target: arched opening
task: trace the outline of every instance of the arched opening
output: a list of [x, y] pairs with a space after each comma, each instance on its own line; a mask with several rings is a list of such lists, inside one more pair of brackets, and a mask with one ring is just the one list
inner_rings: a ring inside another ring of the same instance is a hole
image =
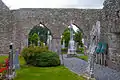
[[50, 46], [49, 45], [52, 39], [52, 35], [51, 32], [44, 24], [40, 23], [40, 24], [34, 26], [29, 33], [28, 42], [28, 46], [32, 45], [37, 46], [44, 46], [42, 45], [46, 46]]
[[68, 26], [64, 31], [61, 37], [62, 52], [63, 53], [64, 53], [68, 54], [69, 50], [71, 47], [70, 47], [73, 42], [73, 46], [72, 44], [73, 47], [74, 45], [75, 53], [80, 54], [84, 54], [84, 40], [83, 36], [84, 36], [83, 30], [79, 28], [79, 27], [74, 24], [72, 24]]

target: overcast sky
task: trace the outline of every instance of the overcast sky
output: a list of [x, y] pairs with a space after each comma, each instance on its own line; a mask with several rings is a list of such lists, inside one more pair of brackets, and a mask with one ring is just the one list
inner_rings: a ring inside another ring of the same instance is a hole
[[102, 8], [104, 0], [1, 0], [11, 9], [26, 8], [94, 8], [99, 9], [97, 8]]

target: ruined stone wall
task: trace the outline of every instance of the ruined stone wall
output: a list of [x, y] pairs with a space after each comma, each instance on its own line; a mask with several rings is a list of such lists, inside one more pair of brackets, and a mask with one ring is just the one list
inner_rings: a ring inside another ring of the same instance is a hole
[[104, 8], [103, 8], [105, 15], [106, 21], [104, 23], [108, 25], [104, 25], [107, 27], [108, 31], [108, 45], [109, 53], [108, 51], [109, 55], [108, 54], [109, 58], [109, 62], [108, 66], [114, 69], [119, 70], [120, 70], [119, 66], [120, 68], [120, 0], [105, 0], [104, 4]]
[[[0, 9], [2, 14], [1, 15], [4, 20], [3, 21], [8, 23], [4, 23], [4, 24], [8, 24], [7, 28], [12, 30], [11, 31], [3, 30], [7, 32], [5, 33], [4, 31], [2, 35], [0, 36], [6, 37], [4, 36], [8, 37], [12, 36], [9, 40], [9, 38], [7, 38], [7, 40], [2, 39], [2, 37], [1, 38], [1, 42], [4, 41], [10, 42], [14, 42], [16, 47], [17, 48], [21, 49], [22, 48], [26, 45], [28, 37], [28, 35], [30, 31], [33, 27], [33, 26], [37, 25], [41, 22], [49, 29], [50, 29], [52, 33], [54, 38], [60, 38], [60, 37], [65, 29], [66, 28], [70, 25], [71, 20], [73, 20], [73, 24], [74, 24], [78, 27], [83, 30], [85, 40], [89, 43], [90, 36], [89, 32], [90, 32], [93, 25], [99, 20], [101, 23], [102, 24], [104, 21], [102, 20], [103, 16], [100, 14], [103, 14], [103, 10], [95, 9], [62, 9], [55, 9], [43, 8], [39, 9], [27, 8], [15, 10], [11, 10], [11, 12], [1, 1], [2, 6]], [[107, 31], [106, 30], [104, 26], [105, 25], [101, 25], [101, 37], [101, 41], [107, 41], [106, 36], [105, 38], [104, 33], [106, 34]], [[9, 36], [7, 35], [5, 34], [9, 34]], [[0, 49], [3, 51], [5, 50]], [[4, 28], [4, 26], [1, 27]], [[1, 23], [3, 23], [2, 21]], [[2, 33], [2, 30], [1, 31]], [[12, 33], [9, 33], [10, 32]], [[6, 35], [3, 35], [4, 34]], [[11, 39], [13, 40], [10, 40]], [[8, 40], [10, 41], [7, 41]]]
[[16, 30], [16, 26], [14, 18], [14, 16], [7, 6], [0, 0], [0, 54], [8, 54], [9, 52], [9, 45], [11, 42], [14, 43], [14, 49], [15, 47], [15, 42]]
[[[97, 21], [100, 21], [100, 29], [101, 33], [100, 36], [100, 40], [101, 42], [105, 42], [109, 44], [108, 41], [109, 43], [108, 31], [109, 33], [108, 27], [109, 29], [108, 23], [108, 19], [107, 21], [105, 10], [99, 9], [56, 9], [42, 8], [38, 9], [30, 8], [22, 8], [24, 9], [20, 9], [12, 11], [12, 12], [14, 15], [16, 22], [17, 26], [15, 27], [17, 28], [16, 31], [20, 33], [17, 33], [16, 36], [16, 40], [18, 44], [17, 47], [19, 46], [21, 49], [27, 45], [27, 43], [28, 35], [30, 31], [34, 26], [39, 24], [40, 22], [46, 26], [47, 28], [51, 30], [53, 36], [52, 47], [53, 51], [58, 51], [59, 53], [60, 41], [60, 37], [65, 29], [66, 28], [70, 25], [71, 20], [73, 20], [73, 24], [74, 24], [78, 27], [83, 30], [85, 40], [89, 46], [90, 38], [90, 32], [92, 29], [93, 25], [95, 25]], [[107, 60], [110, 61], [110, 56], [108, 56]], [[18, 36], [19, 34], [19, 38]], [[108, 55], [110, 55], [109, 53]]]
[[[27, 40], [28, 35], [28, 34], [33, 27], [33, 26], [37, 25], [41, 22], [42, 23], [49, 29], [50, 29], [53, 35], [53, 37], [55, 37], [60, 38], [60, 37], [65, 29], [66, 28], [70, 25], [71, 20], [73, 20], [73, 24], [74, 24], [78, 27], [83, 30], [84, 35], [88, 42], [89, 42], [89, 32], [94, 24], [99, 20], [101, 19], [101, 14], [102, 10], [90, 9], [87, 10], [87, 9], [58, 9], [41, 8], [37, 9], [31, 8], [22, 8], [24, 9], [20, 9], [13, 11], [13, 12], [15, 16], [16, 21], [18, 25], [17, 26], [19, 29], [20, 27], [23, 32], [23, 35], [21, 32], [21, 37], [24, 38], [23, 40], [22, 38], [22, 40], [27, 41], [25, 40], [24, 39], [26, 38]], [[26, 45], [25, 44], [26, 42], [24, 42], [20, 44]]]
[[9, 11], [9, 8], [1, 1], [3, 0], [0, 0], [0, 12], [3, 11]]

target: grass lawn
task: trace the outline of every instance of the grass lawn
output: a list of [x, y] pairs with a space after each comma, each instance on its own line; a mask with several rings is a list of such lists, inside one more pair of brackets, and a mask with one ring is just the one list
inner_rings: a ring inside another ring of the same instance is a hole
[[[17, 70], [17, 77], [13, 80], [86, 80], [80, 76], [78, 76], [78, 75], [73, 73], [63, 66], [53, 67], [43, 67], [45, 68], [41, 67], [37, 67], [29, 66], [25, 65], [24, 59], [22, 57], [18, 58], [20, 59], [21, 69], [19, 70]], [[1, 61], [7, 57], [1, 56], [0, 57], [0, 61]]]
[[77, 56], [77, 58], [79, 58], [83, 60], [88, 61], [88, 56], [84, 55], [80, 56]]
[[7, 58], [9, 57], [5, 56], [0, 56], [0, 64], [2, 62]]
[[17, 78], [16, 76], [15, 80], [85, 80], [83, 78], [71, 72], [66, 68], [62, 66], [56, 67], [46, 68], [32, 67], [25, 67], [25, 66], [20, 69], [22, 70], [17, 71]]

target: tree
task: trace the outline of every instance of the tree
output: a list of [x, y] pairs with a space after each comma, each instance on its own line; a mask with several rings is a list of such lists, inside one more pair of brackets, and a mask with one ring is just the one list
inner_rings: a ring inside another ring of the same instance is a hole
[[[64, 39], [65, 41], [65, 47], [69, 47], [68, 46], [70, 39], [70, 28], [69, 28], [65, 29], [65, 30], [62, 35], [62, 39], [61, 42], [62, 44]], [[75, 33], [74, 29], [73, 31], [73, 35]]]
[[[35, 25], [31, 31], [30, 30], [29, 36], [31, 37], [34, 33], [38, 34], [39, 32], [39, 35], [38, 35], [41, 42], [46, 43], [47, 43], [47, 39], [48, 35], [47, 36], [49, 29], [48, 28], [39, 26], [40, 25], [36, 25], [36, 27]], [[30, 40], [29, 39], [29, 44], [31, 44]], [[50, 34], [51, 36], [51, 33]]]
[[31, 37], [30, 35], [29, 38], [30, 43], [35, 45], [36, 47], [38, 44], [39, 37], [38, 34], [34, 33]]
[[61, 43], [63, 43], [63, 40], [65, 40], [65, 47], [69, 47], [68, 46], [70, 39], [70, 32], [71, 31], [67, 30], [63, 33], [63, 35]]
[[75, 42], [78, 42], [78, 46], [79, 46], [83, 47], [82, 38], [82, 33], [79, 31], [78, 30], [75, 34], [74, 38]]
[[[68, 28], [64, 30], [66, 31], [63, 32], [61, 43], [62, 45], [63, 41], [64, 39], [65, 41], [65, 47], [69, 47], [68, 46], [70, 39], [70, 29]], [[79, 46], [83, 47], [82, 38], [82, 34], [81, 30], [78, 30], [76, 33], [73, 29], [73, 34], [75, 34], [74, 37], [75, 42], [78, 42], [78, 46]]]

